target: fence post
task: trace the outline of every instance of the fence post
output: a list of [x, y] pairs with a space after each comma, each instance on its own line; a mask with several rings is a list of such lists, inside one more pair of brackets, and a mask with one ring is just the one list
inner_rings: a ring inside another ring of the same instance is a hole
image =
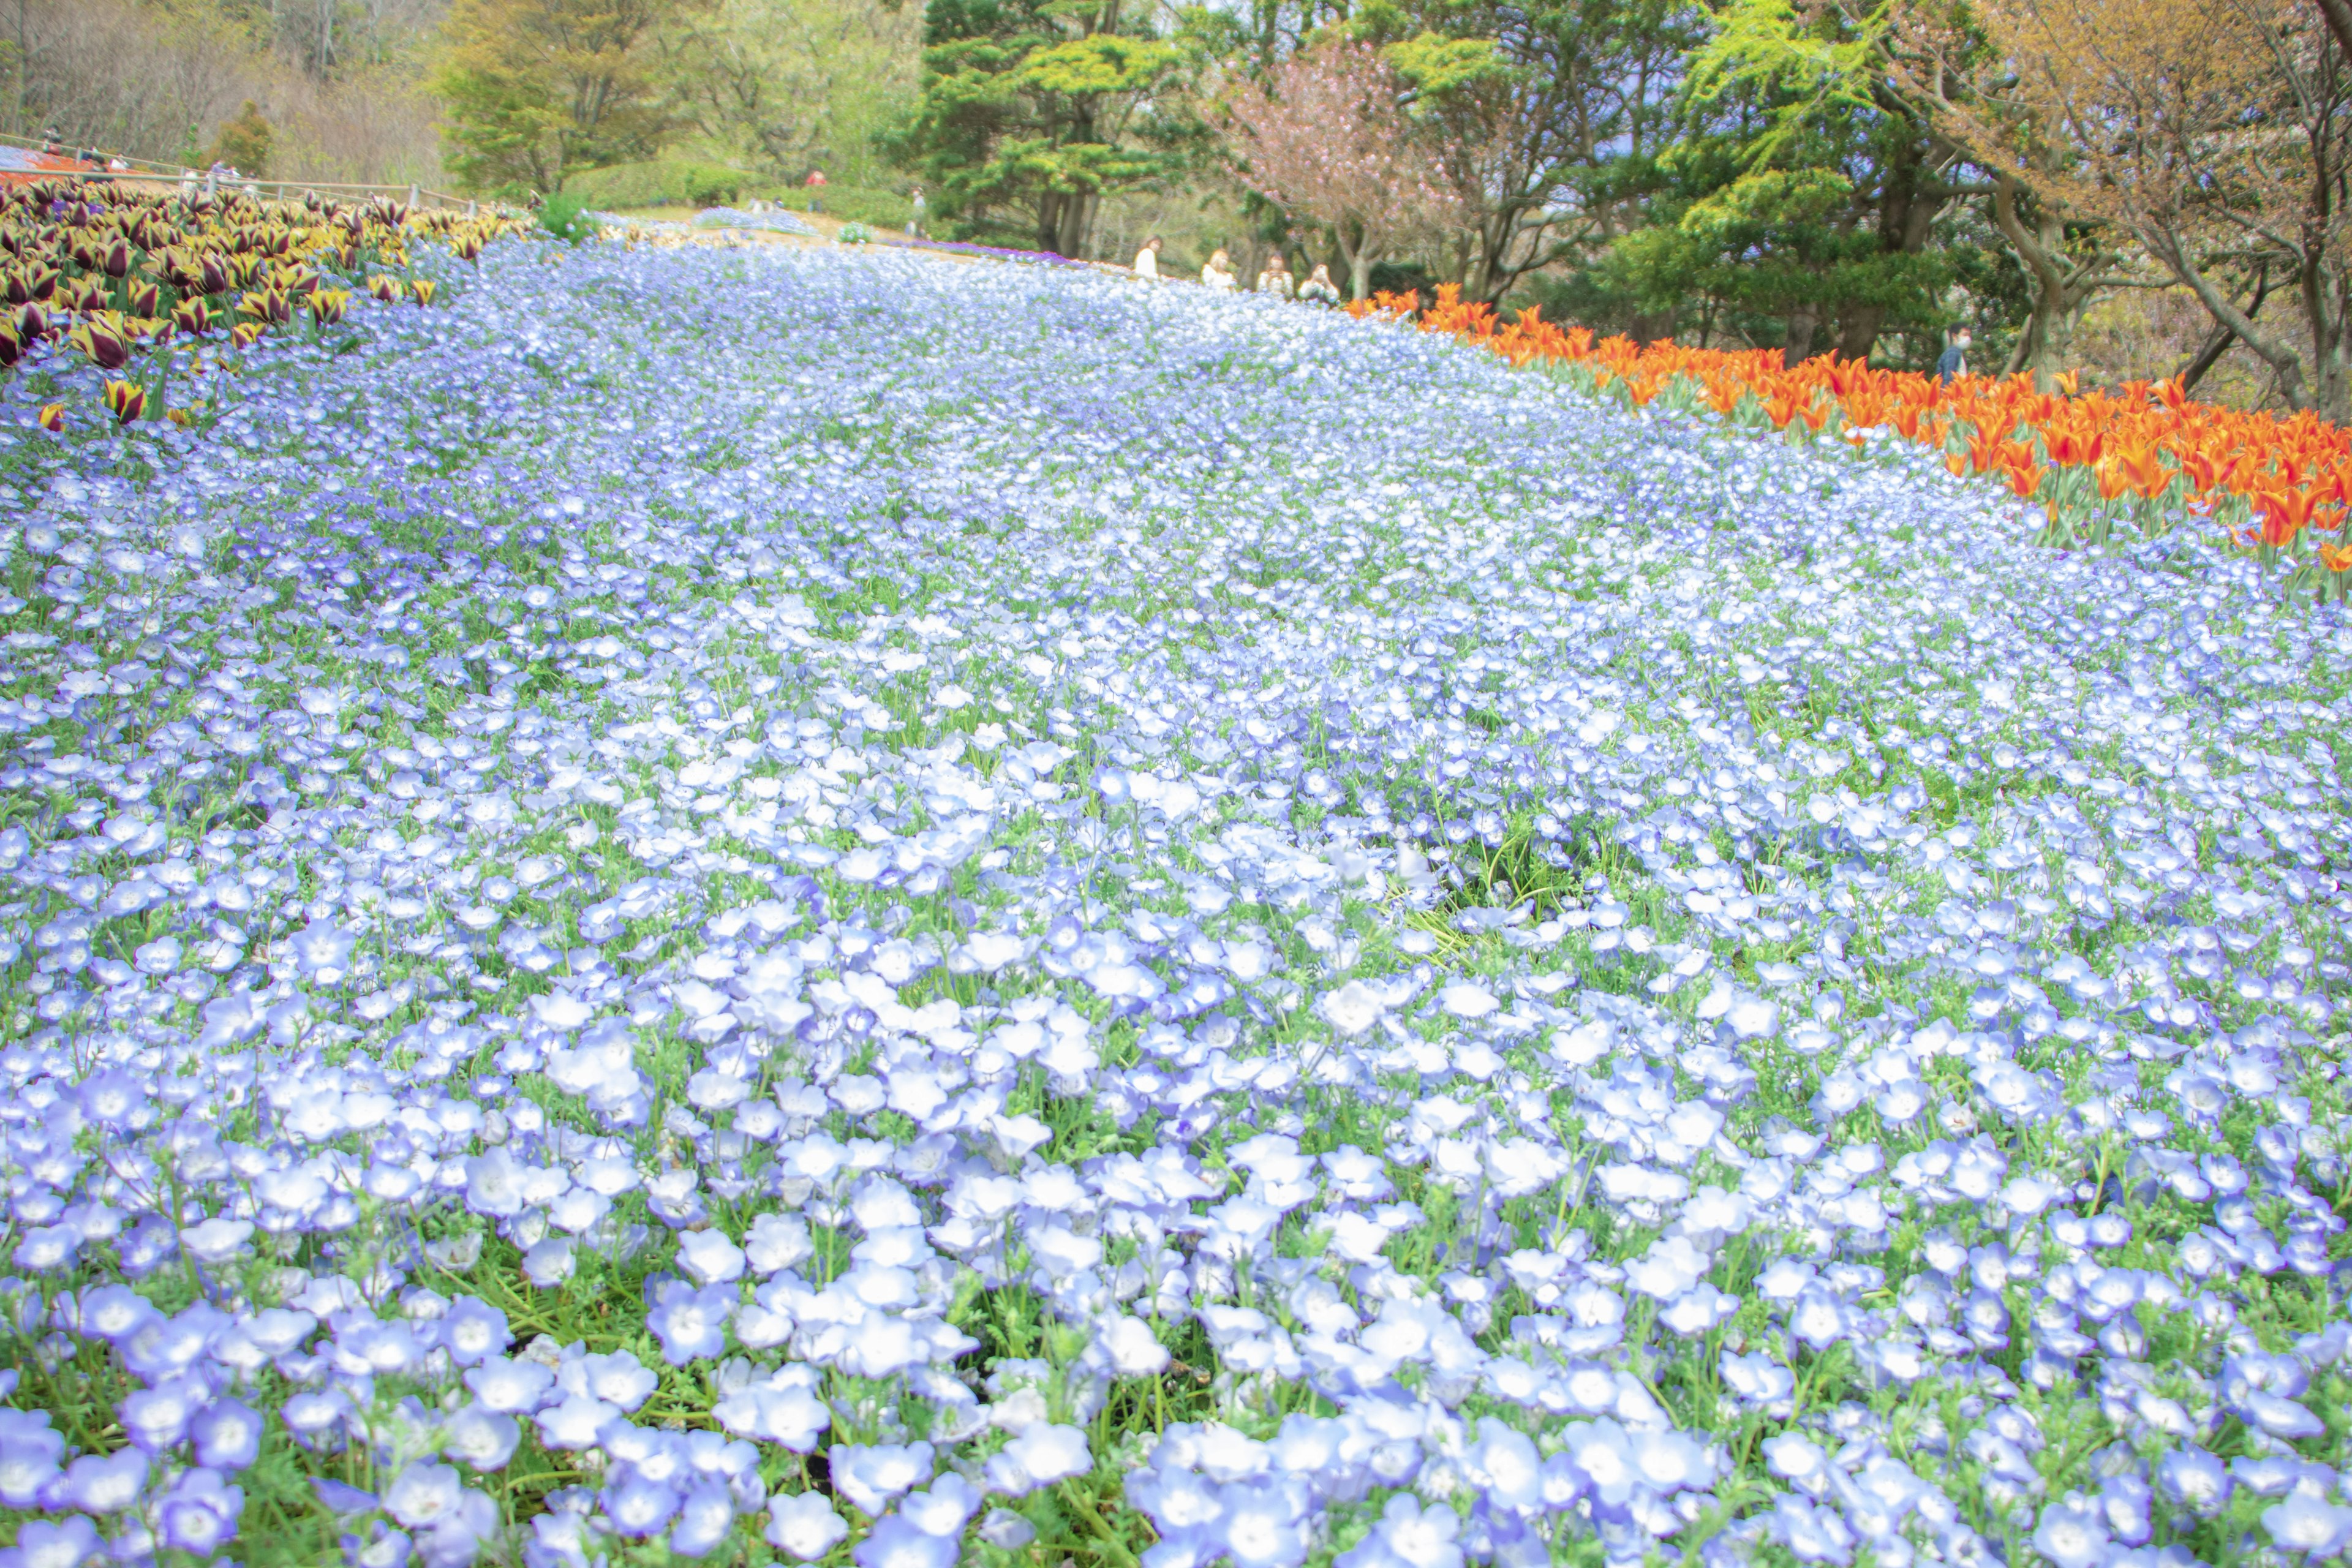
[[469, 200], [467, 205], [466, 216], [469, 220], [478, 217], [478, 202]]
[[416, 208], [419, 199], [419, 186], [413, 182], [408, 190], [407, 205], [413, 210]]
[[217, 190], [217, 177], [215, 169], [208, 168], [205, 175], [203, 195], [208, 199], [214, 197]]

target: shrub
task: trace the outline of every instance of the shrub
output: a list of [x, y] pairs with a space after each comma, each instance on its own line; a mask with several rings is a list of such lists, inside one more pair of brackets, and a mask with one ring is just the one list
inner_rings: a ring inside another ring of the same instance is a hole
[[740, 198], [744, 177], [737, 172], [708, 165], [691, 165], [683, 172], [683, 186], [688, 205], [699, 208], [736, 205]]
[[734, 205], [740, 202], [751, 177], [722, 165], [690, 160], [664, 158], [582, 171], [566, 178], [563, 190], [583, 195], [590, 205], [607, 211], [667, 206]]
[[870, 243], [874, 237], [872, 229], [863, 223], [852, 222], [844, 226], [836, 235], [837, 244], [855, 245]]
[[566, 191], [549, 197], [539, 211], [540, 226], [549, 233], [568, 243], [577, 245], [598, 233], [599, 225], [587, 210], [588, 203], [585, 197], [576, 193]]
[[[824, 187], [821, 193], [824, 215], [864, 224], [874, 228], [903, 229], [911, 217], [911, 205], [905, 196], [891, 192], [866, 187], [836, 184]], [[795, 185], [757, 192], [780, 205], [803, 213], [810, 211], [810, 192], [804, 187]]]
[[247, 99], [236, 117], [220, 124], [207, 161], [226, 163], [247, 176], [257, 177], [266, 174], [273, 144], [274, 131], [253, 100]]

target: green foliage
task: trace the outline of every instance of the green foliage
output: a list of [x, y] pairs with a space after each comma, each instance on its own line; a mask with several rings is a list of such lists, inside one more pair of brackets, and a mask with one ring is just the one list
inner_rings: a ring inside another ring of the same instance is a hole
[[845, 225], [835, 235], [836, 242], [845, 245], [860, 245], [871, 243], [874, 237], [873, 230], [862, 223], [852, 222]]
[[[665, 157], [578, 172], [568, 176], [563, 189], [585, 195], [591, 205], [608, 210], [627, 210], [667, 206], [734, 206], [756, 196], [784, 200], [787, 194], [755, 174], [709, 162], [687, 158]], [[828, 189], [826, 205], [833, 205]]]
[[538, 217], [541, 228], [569, 244], [579, 244], [593, 237], [601, 227], [587, 209], [589, 205], [585, 197], [576, 193], [563, 192], [548, 198], [539, 211]]
[[661, 33], [692, 0], [457, 0], [443, 26], [441, 46], [429, 83], [444, 109], [445, 163], [464, 188], [505, 197], [559, 191], [570, 172], [651, 155], [670, 123], [656, 73]]
[[[820, 193], [824, 215], [861, 223], [875, 228], [902, 229], [911, 217], [911, 206], [908, 197], [896, 192], [853, 185], [829, 184]], [[793, 186], [769, 190], [761, 194], [779, 205], [801, 212], [811, 211], [811, 193], [803, 187]]]
[[236, 117], [222, 123], [205, 162], [226, 163], [250, 176], [266, 175], [274, 140], [273, 128], [252, 100], [247, 99]]
[[1161, 37], [1122, 23], [1117, 6], [1077, 0], [940, 0], [927, 9], [922, 99], [890, 146], [898, 162], [918, 171], [933, 197], [933, 212], [951, 234], [1007, 239], [1066, 255], [1084, 255], [1100, 201], [1107, 195], [1163, 184], [1185, 173], [1202, 128], [1171, 110], [1176, 88], [1200, 56], [1183, 36]]

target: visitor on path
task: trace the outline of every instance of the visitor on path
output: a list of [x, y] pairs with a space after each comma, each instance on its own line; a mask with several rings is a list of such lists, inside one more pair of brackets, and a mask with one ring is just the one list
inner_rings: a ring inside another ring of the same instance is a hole
[[1235, 287], [1237, 281], [1227, 253], [1221, 248], [1214, 252], [1202, 270], [1200, 280], [1206, 286], [1223, 291], [1232, 291]]
[[1955, 332], [1937, 363], [1935, 373], [1937, 383], [1948, 384], [1958, 378], [1967, 375], [1966, 352], [1972, 342], [1969, 329], [1963, 328]]
[[920, 237], [926, 213], [926, 202], [921, 187], [918, 185], [912, 188], [910, 199], [910, 216], [906, 231], [908, 237]]
[[1132, 268], [1134, 275], [1142, 279], [1156, 280], [1159, 277], [1158, 257], [1164, 245], [1161, 237], [1151, 236], [1136, 255]]
[[1329, 277], [1327, 266], [1318, 264], [1313, 269], [1308, 279], [1297, 289], [1300, 300], [1329, 308], [1339, 304], [1340, 295]]
[[1283, 255], [1277, 250], [1269, 257], [1257, 279], [1256, 291], [1287, 299], [1294, 295], [1294, 283]]
[[821, 169], [813, 169], [805, 178], [804, 184], [809, 193], [809, 211], [814, 214], [822, 214], [822, 193], [827, 183], [825, 175]]

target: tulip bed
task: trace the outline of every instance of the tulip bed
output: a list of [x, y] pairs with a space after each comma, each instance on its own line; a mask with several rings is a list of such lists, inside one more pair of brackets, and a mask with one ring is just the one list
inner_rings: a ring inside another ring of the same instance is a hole
[[[55, 179], [0, 181], [0, 371], [37, 377], [45, 395], [61, 392], [84, 365], [103, 374], [97, 404], [120, 425], [166, 417], [184, 428], [203, 424], [210, 405], [205, 376], [235, 363], [220, 351], [250, 349], [270, 333], [318, 335], [341, 323], [355, 291], [385, 302], [430, 303], [438, 284], [432, 264], [436, 254], [473, 261], [488, 243], [528, 226], [520, 220], [491, 215], [467, 219], [448, 212], [414, 213], [384, 197], [362, 204], [271, 202], [232, 191], [166, 196], [134, 186]], [[80, 415], [71, 396], [41, 405], [38, 423], [55, 432]], [[176, 402], [172, 395], [174, 366], [182, 370]]]
[[0, 1171], [1, 1505], [9, 1563], [855, 1563], [858, 1568], [1761, 1563], [2173, 1568], [2324, 1558], [2348, 1541], [2346, 1326], [2344, 617], [2295, 605], [2218, 536], [2053, 553], [2015, 501], [1901, 444], [1808, 447], [1654, 401], [1635, 409], [1425, 336], [1245, 297], [843, 249], [562, 247], [499, 244], [435, 311], [354, 300], [349, 349], [259, 355], [221, 386], [208, 432], [30, 428], [41, 392], [0, 381]]
[[1822, 355], [1789, 368], [1779, 350], [1725, 352], [1660, 342], [1646, 346], [1542, 321], [1533, 310], [1505, 325], [1489, 306], [1463, 302], [1450, 284], [1423, 312], [1415, 295], [1381, 294], [1346, 308], [1357, 318], [1400, 319], [1494, 352], [1512, 363], [1563, 369], [1578, 385], [1642, 408], [1656, 398], [1811, 441], [1830, 437], [1855, 446], [1899, 439], [1939, 453], [1951, 474], [1994, 477], [2041, 509], [2040, 542], [2065, 548], [2108, 543], [2119, 524], [2133, 537], [2161, 538], [2185, 524], [2221, 535], [2266, 566], [2284, 567], [2293, 588], [2326, 601], [2352, 594], [2352, 546], [2343, 529], [2352, 507], [2352, 468], [2345, 433], [2308, 412], [2283, 417], [2193, 403], [2178, 380], [2082, 393], [2073, 372], [2046, 393], [2030, 376], [1934, 378]]

